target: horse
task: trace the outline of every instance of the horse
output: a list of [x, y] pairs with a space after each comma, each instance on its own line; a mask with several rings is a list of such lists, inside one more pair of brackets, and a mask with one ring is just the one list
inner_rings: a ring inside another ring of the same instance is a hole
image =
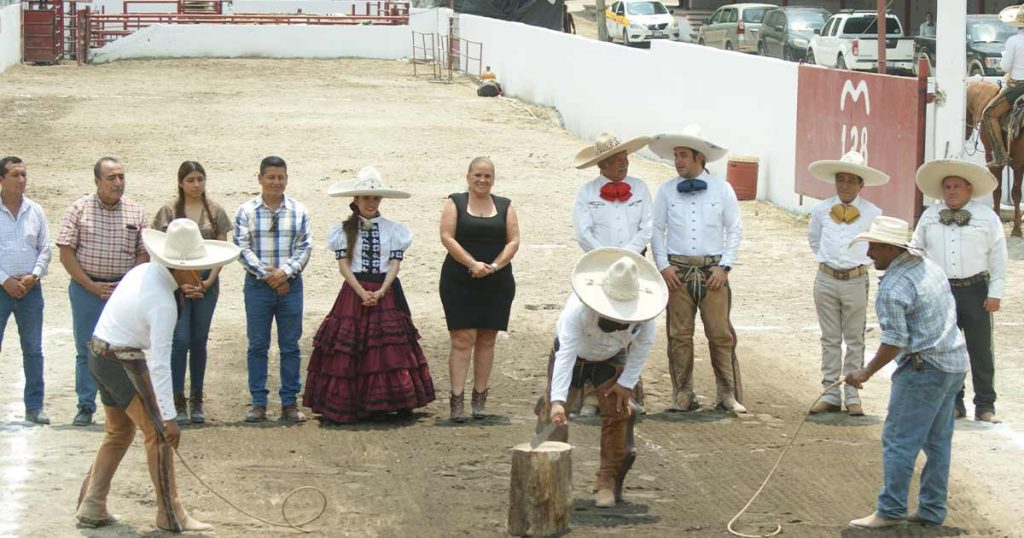
[[[979, 132], [979, 138], [985, 149], [985, 156], [986, 162], [992, 162], [992, 152], [988, 138], [984, 128], [979, 125], [983, 118], [983, 112], [990, 102], [1000, 91], [1000, 85], [982, 80], [971, 80], [967, 85], [965, 140], [969, 139], [976, 128]], [[1013, 182], [1010, 195], [1014, 205], [1013, 224], [1010, 237], [1022, 237], [1021, 213], [1022, 185], [1024, 178], [1024, 136], [1019, 136], [1010, 143], [1010, 165], [1013, 175]], [[993, 195], [993, 203], [995, 212], [1000, 215], [1000, 203], [1002, 186], [1001, 179], [1004, 167], [989, 167], [990, 171], [997, 180], [997, 185]]]

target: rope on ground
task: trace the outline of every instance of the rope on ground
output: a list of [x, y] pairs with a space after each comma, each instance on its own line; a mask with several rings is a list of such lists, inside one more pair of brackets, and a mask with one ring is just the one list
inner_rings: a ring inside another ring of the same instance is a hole
[[[324, 491], [314, 486], [303, 486], [293, 489], [284, 497], [281, 507], [281, 514], [285, 523], [270, 521], [253, 514], [239, 507], [205, 482], [188, 464], [178, 451], [172, 447], [180, 462], [193, 477], [203, 486], [217, 497], [240, 513], [268, 525], [296, 530], [303, 533], [316, 532], [303, 527], [317, 520], [325, 513], [328, 501]], [[291, 497], [297, 493], [306, 490], [311, 490], [319, 494], [322, 502], [319, 512], [314, 516], [300, 523], [294, 523], [289, 519], [286, 508]]]
[[499, 99], [509, 104], [515, 108], [522, 110], [526, 112], [534, 119], [539, 119], [530, 109], [518, 103], [516, 100], [500, 95]]
[[779, 534], [782, 529], [781, 525], [777, 524], [775, 530], [767, 534], [744, 534], [733, 529], [734, 523], [744, 514], [763, 491], [780, 465], [783, 459], [794, 443], [802, 427], [806, 422], [811, 410], [829, 390], [839, 386], [843, 383], [843, 378], [826, 387], [823, 391], [810, 405], [807, 412], [797, 427], [787, 445], [780, 454], [774, 465], [758, 489], [742, 509], [728, 522], [727, 529], [730, 534], [743, 538], [768, 538]]

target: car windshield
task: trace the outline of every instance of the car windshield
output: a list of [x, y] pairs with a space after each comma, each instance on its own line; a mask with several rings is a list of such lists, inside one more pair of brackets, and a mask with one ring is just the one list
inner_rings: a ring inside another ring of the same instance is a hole
[[788, 12], [789, 28], [791, 30], [801, 32], [812, 32], [817, 29], [821, 29], [824, 25], [827, 19], [827, 15], [823, 12], [809, 11]]
[[668, 12], [666, 7], [661, 2], [655, 1], [649, 2], [634, 2], [626, 3], [626, 12], [630, 15], [654, 15], [667, 14]]
[[[860, 16], [851, 17], [847, 20], [842, 32], [846, 34], [867, 35], [877, 35], [876, 15], [865, 15]], [[901, 30], [898, 21], [895, 17], [889, 16], [886, 22], [886, 34], [900, 34]]]
[[742, 15], [743, 22], [756, 24], [762, 22], [766, 13], [774, 7], [762, 7], [760, 8], [748, 8], [743, 10]]
[[1005, 43], [1017, 30], [998, 20], [987, 20], [977, 22], [969, 26], [969, 34], [972, 42], [995, 43]]

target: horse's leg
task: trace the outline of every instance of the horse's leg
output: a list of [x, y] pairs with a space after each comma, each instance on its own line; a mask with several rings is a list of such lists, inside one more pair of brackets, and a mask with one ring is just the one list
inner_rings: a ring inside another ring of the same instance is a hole
[[1013, 182], [1011, 192], [1011, 197], [1014, 206], [1013, 223], [1011, 233], [1011, 237], [1022, 237], [1021, 220], [1021, 214], [1022, 184], [1022, 180], [1024, 180], [1024, 166], [1020, 166], [1013, 168]]
[[998, 215], [1000, 214], [1001, 202], [1001, 194], [1003, 167], [990, 167], [989, 170], [996, 180], [996, 187], [992, 194], [993, 198], [993, 210]]

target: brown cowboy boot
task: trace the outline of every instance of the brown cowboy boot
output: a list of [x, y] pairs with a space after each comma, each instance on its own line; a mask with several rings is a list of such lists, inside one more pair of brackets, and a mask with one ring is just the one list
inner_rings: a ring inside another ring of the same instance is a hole
[[[629, 424], [631, 417], [635, 416], [632, 404], [623, 412], [613, 407], [612, 399], [605, 396], [617, 379], [618, 375], [596, 387], [598, 395], [601, 414], [600, 465], [597, 474], [595, 504], [599, 507], [613, 506], [621, 497], [622, 480], [635, 458], [635, 452], [631, 454], [629, 443]], [[611, 503], [607, 503], [610, 493]]]
[[471, 411], [473, 419], [481, 419], [486, 417], [486, 413], [485, 409], [487, 396], [488, 396], [489, 388], [481, 392], [479, 392], [474, 389], [473, 388], [471, 400]]
[[135, 426], [121, 409], [104, 408], [106, 412], [105, 426], [105, 436], [93, 464], [83, 481], [75, 516], [82, 527], [95, 528], [116, 523], [116, 518], [107, 511], [106, 502], [112, 479], [120, 463], [131, 444], [135, 433]]
[[450, 392], [450, 421], [458, 423], [462, 423], [466, 420], [464, 406], [464, 393], [456, 394]]

